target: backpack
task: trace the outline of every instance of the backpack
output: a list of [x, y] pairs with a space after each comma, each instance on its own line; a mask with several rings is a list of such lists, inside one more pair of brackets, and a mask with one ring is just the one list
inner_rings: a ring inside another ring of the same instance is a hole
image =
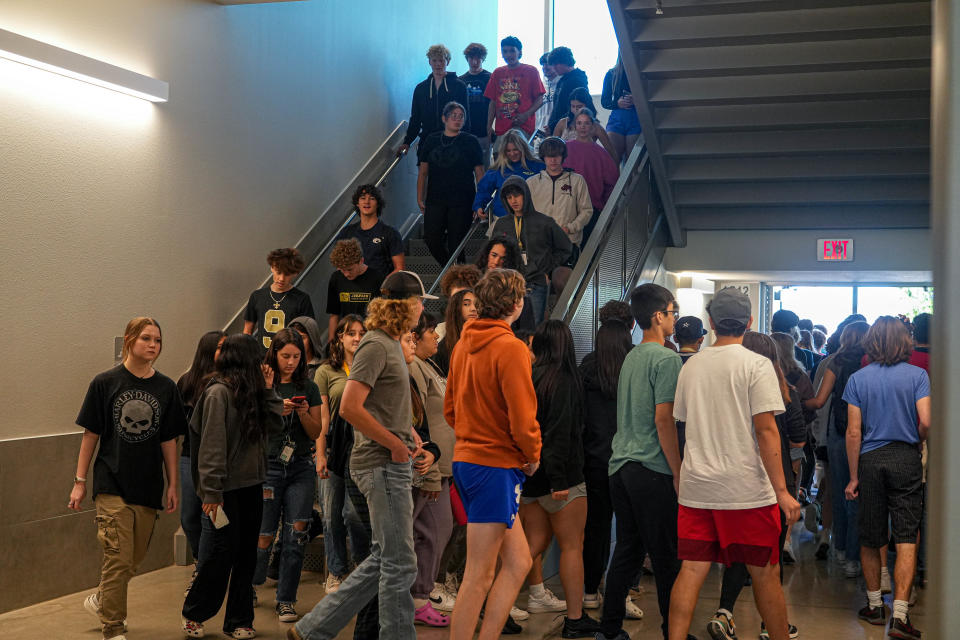
[[840, 366], [840, 370], [836, 377], [832, 392], [832, 403], [831, 407], [834, 426], [838, 434], [845, 435], [848, 419], [848, 403], [843, 400], [843, 394], [849, 378], [860, 369], [864, 351], [860, 349], [854, 349], [842, 356], [838, 354], [837, 359]]

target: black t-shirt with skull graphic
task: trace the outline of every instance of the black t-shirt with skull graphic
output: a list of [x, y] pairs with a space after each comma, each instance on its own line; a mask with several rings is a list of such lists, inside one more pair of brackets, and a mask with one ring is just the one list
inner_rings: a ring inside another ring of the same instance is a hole
[[187, 426], [183, 404], [175, 382], [158, 372], [145, 379], [137, 377], [121, 364], [96, 376], [90, 384], [75, 424], [100, 436], [99, 449], [93, 471], [92, 498], [102, 493], [121, 496], [127, 503], [157, 509], [163, 509], [163, 459], [160, 444], [185, 433]]

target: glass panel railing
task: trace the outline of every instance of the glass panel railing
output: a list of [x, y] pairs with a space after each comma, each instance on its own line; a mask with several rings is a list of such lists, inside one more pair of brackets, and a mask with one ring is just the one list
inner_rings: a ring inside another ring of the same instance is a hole
[[[407, 121], [401, 121], [361, 168], [345, 186], [325, 211], [320, 214], [315, 221], [294, 246], [305, 258], [307, 266], [295, 282], [296, 286], [311, 295], [316, 312], [326, 295], [326, 285], [333, 266], [325, 259], [342, 229], [352, 222], [357, 213], [351, 201], [352, 195], [358, 185], [374, 183], [379, 186], [389, 176], [402, 157], [397, 154], [406, 130]], [[232, 334], [241, 331], [243, 326], [242, 315], [246, 307], [244, 303], [223, 329]], [[265, 286], [272, 280], [268, 276], [259, 286]], [[407, 220], [404, 224], [408, 231], [414, 227]]]

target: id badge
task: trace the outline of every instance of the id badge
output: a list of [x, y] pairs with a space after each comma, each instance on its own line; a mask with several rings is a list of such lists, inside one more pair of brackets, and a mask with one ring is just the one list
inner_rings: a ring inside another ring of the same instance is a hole
[[528, 266], [528, 257], [526, 251], [522, 251], [521, 254], [522, 261], [524, 266]]
[[279, 456], [279, 461], [283, 464], [288, 464], [292, 458], [295, 449], [293, 445], [287, 444], [283, 448]]

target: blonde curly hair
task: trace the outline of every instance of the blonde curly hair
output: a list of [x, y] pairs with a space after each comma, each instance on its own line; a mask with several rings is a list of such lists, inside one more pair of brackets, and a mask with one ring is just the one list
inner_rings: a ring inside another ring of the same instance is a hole
[[429, 60], [437, 58], [444, 58], [448, 64], [451, 60], [451, 53], [449, 49], [442, 44], [435, 44], [428, 48], [426, 55]]
[[397, 337], [411, 330], [417, 323], [419, 319], [419, 301], [417, 297], [403, 299], [374, 298], [367, 307], [367, 315], [364, 325], [367, 330], [380, 329], [392, 336]]
[[363, 253], [361, 244], [355, 237], [337, 241], [330, 255], [330, 261], [335, 269], [347, 269], [359, 263], [363, 260]]

